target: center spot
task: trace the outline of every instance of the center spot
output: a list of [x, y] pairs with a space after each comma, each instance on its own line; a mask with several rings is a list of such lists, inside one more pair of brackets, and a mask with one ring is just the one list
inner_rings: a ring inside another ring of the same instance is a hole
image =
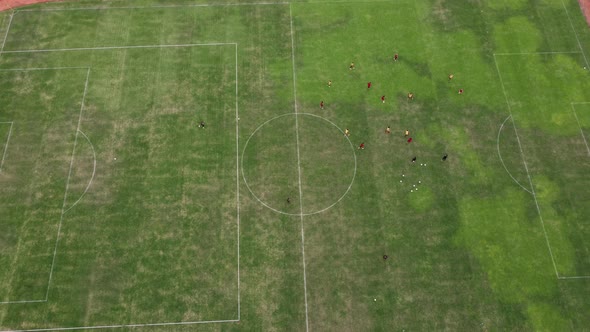
[[290, 113], [275, 117], [261, 124], [251, 135], [246, 142], [241, 159], [243, 177], [248, 189], [257, 201], [276, 212], [289, 215], [309, 215], [322, 212], [332, 207], [342, 200], [351, 188], [356, 174], [356, 164], [355, 147], [345, 135], [343, 130], [329, 120], [313, 114], [303, 113]]

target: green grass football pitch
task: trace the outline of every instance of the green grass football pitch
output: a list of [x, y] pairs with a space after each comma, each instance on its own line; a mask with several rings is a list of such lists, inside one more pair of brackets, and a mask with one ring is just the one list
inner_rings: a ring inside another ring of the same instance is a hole
[[[89, 1], [43, 4], [0, 15], [0, 330], [50, 331], [100, 329], [121, 331], [264, 330], [405, 331], [440, 330], [583, 330], [590, 326], [590, 128], [590, 32], [575, 0], [469, 2], [424, 0], [258, 3], [247, 1], [231, 4], [202, 1]], [[409, 129], [412, 143], [403, 135]]]

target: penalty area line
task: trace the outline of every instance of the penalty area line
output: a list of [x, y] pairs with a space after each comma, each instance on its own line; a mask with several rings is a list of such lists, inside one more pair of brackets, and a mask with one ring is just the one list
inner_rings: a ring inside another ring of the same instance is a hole
[[0, 58], [4, 52], [4, 49], [7, 38], [8, 37], [11, 26], [13, 19], [15, 13], [11, 13], [9, 22], [5, 35], [1, 46], [0, 47]]
[[103, 329], [126, 328], [151, 327], [162, 326], [174, 326], [193, 325], [202, 324], [225, 323], [232, 323], [239, 322], [239, 320], [212, 320], [208, 321], [203, 321], [181, 322], [159, 323], [131, 324], [110, 325], [88, 326], [53, 328], [30, 329], [14, 330], [4, 330], [0, 331], [1, 332], [27, 332], [50, 331], [58, 331], [81, 330]]
[[68, 191], [72, 172], [76, 149], [76, 147], [80, 131], [80, 127], [82, 118], [82, 114], [84, 109], [85, 100], [88, 88], [89, 79], [90, 75], [90, 68], [87, 69], [86, 77], [79, 115], [78, 120], [71, 156], [69, 169], [67, 178], [61, 212], [60, 220], [58, 226], [57, 234], [54, 247], [52, 261], [48, 281], [45, 299], [47, 302], [50, 289], [54, 268], [56, 259], [56, 255], [64, 217], [66, 210], [65, 208], [68, 195]]
[[562, 276], [558, 277], [559, 280], [563, 280], [578, 279], [590, 279], [590, 276]]
[[[586, 103], [571, 103], [571, 105], [573, 112], [575, 118], [578, 125], [584, 142], [588, 152], [589, 157], [590, 155], [590, 147], [585, 136], [580, 122], [577, 116], [577, 115], [574, 104], [588, 104]], [[1, 170], [1, 166], [0, 168]]]
[[492, 55], [499, 56], [506, 56], [525, 55], [542, 55], [563, 54], [580, 54], [583, 52], [577, 51], [548, 51], [546, 52], [523, 52], [503, 53], [495, 53]]
[[238, 305], [237, 320], [240, 320], [241, 311], [240, 307], [241, 303], [240, 288], [240, 190], [239, 171], [240, 167], [239, 152], [239, 114], [238, 89], [239, 85], [238, 70], [238, 45], [239, 44], [235, 43], [235, 113], [236, 119], [235, 117], [236, 149], [236, 195], [237, 223], [237, 295]]
[[46, 49], [19, 50], [5, 51], [3, 53], [11, 54], [20, 53], [35, 53], [58, 52], [80, 51], [99, 50], [106, 50], [129, 49], [135, 49], [158, 48], [178, 48], [187, 47], [210, 46], [219, 46], [234, 45], [237, 43], [230, 43], [217, 42], [213, 43], [203, 43], [181, 44], [172, 44], [150, 45], [140, 45], [118, 46], [89, 47], [75, 48]]
[[518, 144], [522, 161], [524, 165], [532, 194], [539, 217], [549, 253], [556, 277], [559, 278], [559, 274], [557, 269], [556, 264], [551, 245], [550, 244], [545, 225], [540, 208], [530, 173], [523, 150], [521, 142], [516, 126], [510, 103], [508, 98], [503, 80], [495, 54], [493, 56], [495, 65], [500, 82], [505, 101], [512, 121], [514, 130]]

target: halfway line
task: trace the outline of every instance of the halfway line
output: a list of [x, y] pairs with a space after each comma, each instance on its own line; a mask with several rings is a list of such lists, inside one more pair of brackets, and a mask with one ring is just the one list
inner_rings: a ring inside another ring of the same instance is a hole
[[301, 235], [302, 261], [303, 265], [304, 293], [305, 309], [306, 327], [306, 331], [309, 331], [308, 304], [307, 297], [306, 267], [305, 252], [304, 242], [305, 244], [303, 214], [302, 189], [301, 175], [300, 156], [298, 124], [298, 114], [296, 86], [295, 52], [294, 41], [293, 19], [292, 14], [291, 4], [289, 4], [290, 24], [291, 37], [292, 55], [293, 86], [294, 104], [295, 115], [296, 137], [297, 154], [298, 174], [299, 196], [300, 205]]

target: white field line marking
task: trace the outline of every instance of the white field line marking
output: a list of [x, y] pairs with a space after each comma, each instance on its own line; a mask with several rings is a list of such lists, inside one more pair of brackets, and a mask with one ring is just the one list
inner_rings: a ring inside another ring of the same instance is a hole
[[570, 17], [569, 12], [563, 1], [563, 0], [561, 1], [562, 5], [568, 18], [571, 28], [577, 41], [579, 47], [582, 54], [587, 68], [590, 67], [590, 66], [587, 59], [583, 49], [577, 33], [575, 29], [572, 21]]
[[497, 141], [497, 150], [499, 158], [504, 168], [508, 174], [516, 184], [517, 184], [527, 192], [531, 194], [532, 194], [532, 192], [526, 188], [515, 179], [507, 168], [505, 164], [501, 155], [500, 148], [500, 136], [503, 128], [507, 120], [511, 118], [510, 114], [504, 121], [500, 127], [498, 132]]
[[78, 132], [87, 140], [90, 145], [92, 149], [93, 157], [93, 171], [89, 182], [84, 191], [78, 199], [67, 209], [62, 213], [66, 213], [77, 205], [82, 199], [89, 189], [92, 183], [95, 176], [97, 163], [96, 152], [94, 147], [92, 143], [85, 133], [81, 131]]
[[73, 167], [77, 143], [80, 131], [80, 127], [82, 118], [82, 114], [84, 109], [85, 99], [87, 92], [90, 73], [90, 68], [88, 68], [87, 71], [85, 84], [84, 88], [76, 131], [75, 137], [73, 145], [69, 169], [67, 178], [62, 206], [62, 211], [59, 222], [58, 227], [56, 239], [54, 247], [53, 256], [49, 276], [45, 299], [48, 300], [48, 297], [51, 283], [55, 264], [57, 250], [61, 233], [61, 229], [65, 213], [65, 209], [69, 186], [70, 179]]
[[534, 187], [527, 164], [525, 158], [520, 139], [517, 130], [514, 119], [512, 115], [511, 106], [508, 99], [503, 81], [495, 55], [494, 56], [494, 60], [500, 82], [505, 99], [512, 121], [520, 152], [529, 182], [532, 193], [536, 207], [541, 223], [547, 246], [550, 256], [556, 277], [559, 278], [559, 273], [558, 273], [554, 257], [548, 237], [539, 205], [534, 188]]
[[81, 326], [77, 327], [55, 328], [28, 329], [20, 330], [4, 330], [0, 332], [25, 332], [48, 331], [57, 331], [80, 330], [103, 329], [126, 328], [148, 327], [165, 326], [178, 326], [200, 324], [223, 323], [235, 322], [239, 322], [239, 320], [212, 320], [208, 321], [181, 322], [163, 323], [157, 323], [135, 324], [108, 325], [96, 326]]
[[292, 7], [289, 3], [290, 27], [291, 35], [292, 57], [293, 87], [294, 106], [295, 116], [296, 138], [297, 156], [298, 174], [298, 178], [300, 210], [301, 216], [300, 215], [301, 227], [301, 245], [302, 255], [303, 275], [304, 291], [306, 331], [309, 331], [308, 304], [307, 297], [306, 265], [305, 254], [305, 245], [304, 228], [303, 205], [302, 196], [303, 198], [302, 189], [301, 175], [300, 152], [299, 139], [298, 116], [296, 85], [295, 51], [294, 40], [293, 20], [292, 13]]
[[56, 8], [34, 9], [21, 9], [17, 11], [22, 12], [41, 12], [64, 11], [83, 11], [100, 10], [123, 9], [147, 9], [154, 8], [152, 9], [171, 8], [180, 8], [203, 7], [222, 7], [245, 6], [253, 6], [276, 5], [286, 5], [290, 2], [259, 2], [257, 3], [224, 3], [196, 4], [170, 5], [135, 6], [121, 6], [117, 7], [99, 6], [89, 7], [67, 8]]
[[524, 55], [541, 55], [545, 54], [549, 55], [554, 54], [579, 54], [583, 52], [577, 51], [549, 51], [547, 52], [525, 52], [505, 53], [494, 53], [494, 55], [499, 56], [505, 56]]
[[11, 13], [9, 22], [5, 35], [1, 46], [0, 47], [0, 58], [4, 52], [4, 47], [9, 33], [13, 18], [15, 13]]
[[10, 123], [10, 126], [3, 153], [2, 158], [0, 161], [0, 174], [2, 171], [3, 165], [4, 163], [8, 148], [9, 141], [11, 136], [13, 125], [15, 123], [11, 122], [3, 122], [1, 123], [6, 124]]
[[237, 43], [231, 43], [215, 42], [213, 43], [205, 43], [183, 44], [174, 44], [152, 45], [141, 45], [119, 46], [90, 47], [80, 48], [72, 48], [50, 49], [24, 50], [3, 51], [6, 53], [32, 53], [55, 52], [80, 51], [97, 50], [106, 50], [129, 49], [134, 49], [157, 48], [177, 48], [184, 47], [207, 46], [216, 46], [233, 45]]
[[298, 115], [312, 116], [323, 120], [329, 123], [337, 129], [346, 139], [350, 145], [354, 161], [354, 166], [353, 175], [350, 183], [345, 192], [340, 197], [340, 198], [330, 205], [320, 210], [303, 213], [290, 213], [280, 210], [274, 208], [265, 202], [257, 196], [249, 185], [248, 181], [245, 175], [243, 162], [244, 160], [245, 153], [250, 141], [258, 131], [270, 122], [282, 117], [293, 115], [296, 113], [287, 113], [276, 116], [262, 123], [251, 133], [246, 142], [242, 151], [241, 163], [242, 177], [246, 186], [246, 187], [251, 194], [260, 204], [273, 211], [281, 214], [293, 216], [301, 216], [299, 215], [307, 216], [321, 213], [333, 207], [341, 201], [348, 193], [350, 191], [355, 180], [357, 169], [357, 161], [354, 146], [350, 140], [345, 134], [344, 130], [328, 119], [312, 113], [300, 113]]
[[237, 320], [240, 320], [240, 251], [240, 197], [239, 174], [239, 114], [238, 91], [238, 46], [236, 42], [235, 47], [235, 117], [236, 143], [236, 192], [237, 214], [237, 281], [238, 311]]
[[[577, 115], [574, 104], [572, 103], [571, 102], [571, 106], [577, 123], [580, 129], [580, 131], [588, 152], [589, 157], [590, 155], [590, 148], [587, 141], [578, 118]], [[0, 171], [1, 169], [1, 164], [0, 166]]]
[[16, 304], [33, 303], [37, 303], [48, 302], [45, 300], [22, 300], [20, 301], [8, 301], [0, 302], [0, 304]]
[[590, 279], [590, 276], [561, 276], [557, 278], [561, 280], [574, 279]]
[[90, 67], [49, 67], [45, 68], [41, 67], [36, 67], [38, 68], [32, 67], [34, 68], [20, 68], [4, 69], [0, 69], [0, 72], [21, 71], [30, 71], [49, 70], [55, 70], [74, 69], [87, 69]]

